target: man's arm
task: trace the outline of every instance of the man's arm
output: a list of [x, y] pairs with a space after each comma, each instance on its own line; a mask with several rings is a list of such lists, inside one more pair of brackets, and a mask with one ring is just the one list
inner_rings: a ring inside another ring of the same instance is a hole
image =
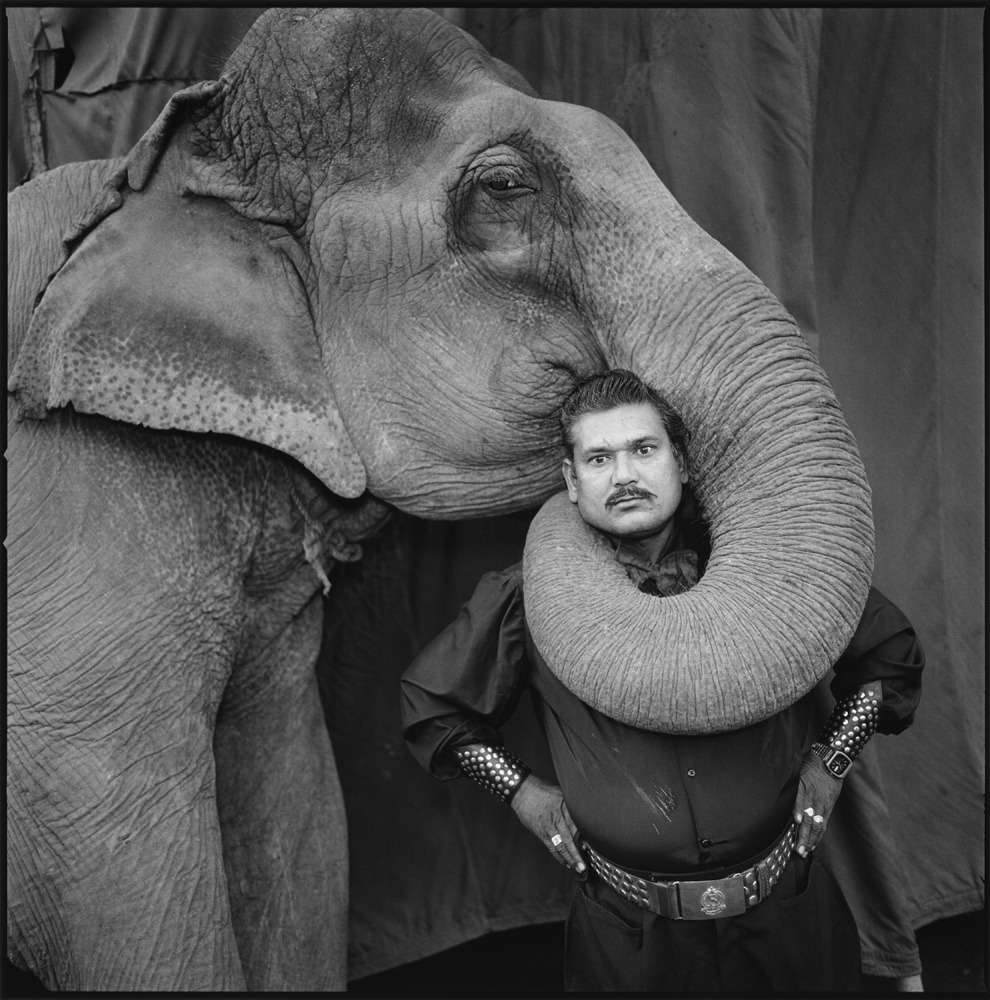
[[425, 646], [402, 675], [400, 682], [402, 727], [408, 748], [420, 765], [442, 781], [461, 776], [462, 771], [453, 750], [475, 743], [499, 746], [503, 743], [498, 729], [512, 713], [526, 682], [525, 634], [519, 566], [484, 575], [454, 621]]
[[831, 686], [837, 700], [833, 711], [819, 736], [805, 755], [795, 804], [794, 819], [801, 825], [796, 851], [803, 856], [816, 847], [820, 841], [842, 787], [842, 782], [858, 755], [875, 732], [898, 733], [910, 725], [920, 698], [924, 653], [911, 624], [899, 609], [875, 588], [871, 588], [861, 620], [848, 647], [836, 665], [836, 674]]
[[525, 764], [500, 747], [481, 743], [474, 743], [453, 750], [464, 774], [473, 779], [501, 800], [509, 804], [522, 824], [541, 841], [559, 863], [582, 874], [586, 867], [575, 841], [577, 828], [569, 813], [560, 788], [533, 775]]
[[510, 716], [528, 679], [520, 567], [513, 567], [503, 572], [486, 574], [456, 620], [427, 645], [403, 674], [401, 707], [404, 735], [412, 755], [434, 776], [446, 780], [463, 774], [512, 807], [522, 824], [541, 840], [557, 862], [584, 872], [584, 865], [574, 841], [576, 831], [559, 788], [531, 774], [528, 766], [505, 749], [498, 727]]

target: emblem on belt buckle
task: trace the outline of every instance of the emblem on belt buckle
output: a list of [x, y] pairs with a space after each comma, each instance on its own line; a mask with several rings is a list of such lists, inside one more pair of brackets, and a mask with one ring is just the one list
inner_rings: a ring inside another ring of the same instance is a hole
[[700, 900], [700, 907], [703, 913], [707, 916], [712, 917], [717, 915], [727, 908], [727, 901], [724, 892], [710, 885], [702, 894]]

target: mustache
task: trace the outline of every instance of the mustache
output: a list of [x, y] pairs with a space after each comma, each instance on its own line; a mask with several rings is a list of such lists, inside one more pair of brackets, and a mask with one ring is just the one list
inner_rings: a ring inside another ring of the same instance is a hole
[[650, 499], [654, 497], [654, 493], [638, 487], [630, 486], [620, 488], [610, 495], [606, 501], [606, 507], [610, 507], [623, 500], [631, 498], [637, 498]]

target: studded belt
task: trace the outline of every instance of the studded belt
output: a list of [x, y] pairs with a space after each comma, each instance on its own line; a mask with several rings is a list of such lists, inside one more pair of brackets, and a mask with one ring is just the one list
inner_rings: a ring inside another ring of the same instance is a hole
[[745, 870], [720, 879], [663, 881], [654, 877], [644, 878], [617, 865], [605, 858], [585, 842], [584, 847], [591, 867], [615, 892], [638, 905], [667, 918], [695, 920], [720, 918], [740, 915], [767, 897], [785, 869], [797, 840], [797, 825], [791, 823], [766, 857]]

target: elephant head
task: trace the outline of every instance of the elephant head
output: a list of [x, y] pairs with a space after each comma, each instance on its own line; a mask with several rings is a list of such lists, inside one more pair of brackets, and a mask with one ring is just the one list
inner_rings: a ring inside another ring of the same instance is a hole
[[865, 472], [827, 380], [787, 313], [758, 280], [684, 214], [627, 135], [592, 110], [537, 99], [520, 79], [454, 26], [424, 11], [308, 9], [269, 11], [256, 22], [217, 80], [178, 93], [66, 239], [66, 260], [43, 292], [9, 387], [28, 416], [61, 406], [152, 427], [236, 435], [287, 452], [342, 498], [371, 494], [417, 516], [451, 518], [529, 509], [560, 488], [557, 407], [578, 378], [611, 367], [630, 368], [654, 384], [679, 408], [692, 432], [691, 478], [711, 529], [713, 549], [706, 575], [696, 589], [669, 602], [642, 598], [621, 580], [560, 500], [538, 517], [527, 553], [527, 609], [536, 642], [567, 684], [602, 711], [633, 724], [684, 732], [747, 724], [811, 688], [848, 640], [863, 605], [872, 568], [872, 526]]

